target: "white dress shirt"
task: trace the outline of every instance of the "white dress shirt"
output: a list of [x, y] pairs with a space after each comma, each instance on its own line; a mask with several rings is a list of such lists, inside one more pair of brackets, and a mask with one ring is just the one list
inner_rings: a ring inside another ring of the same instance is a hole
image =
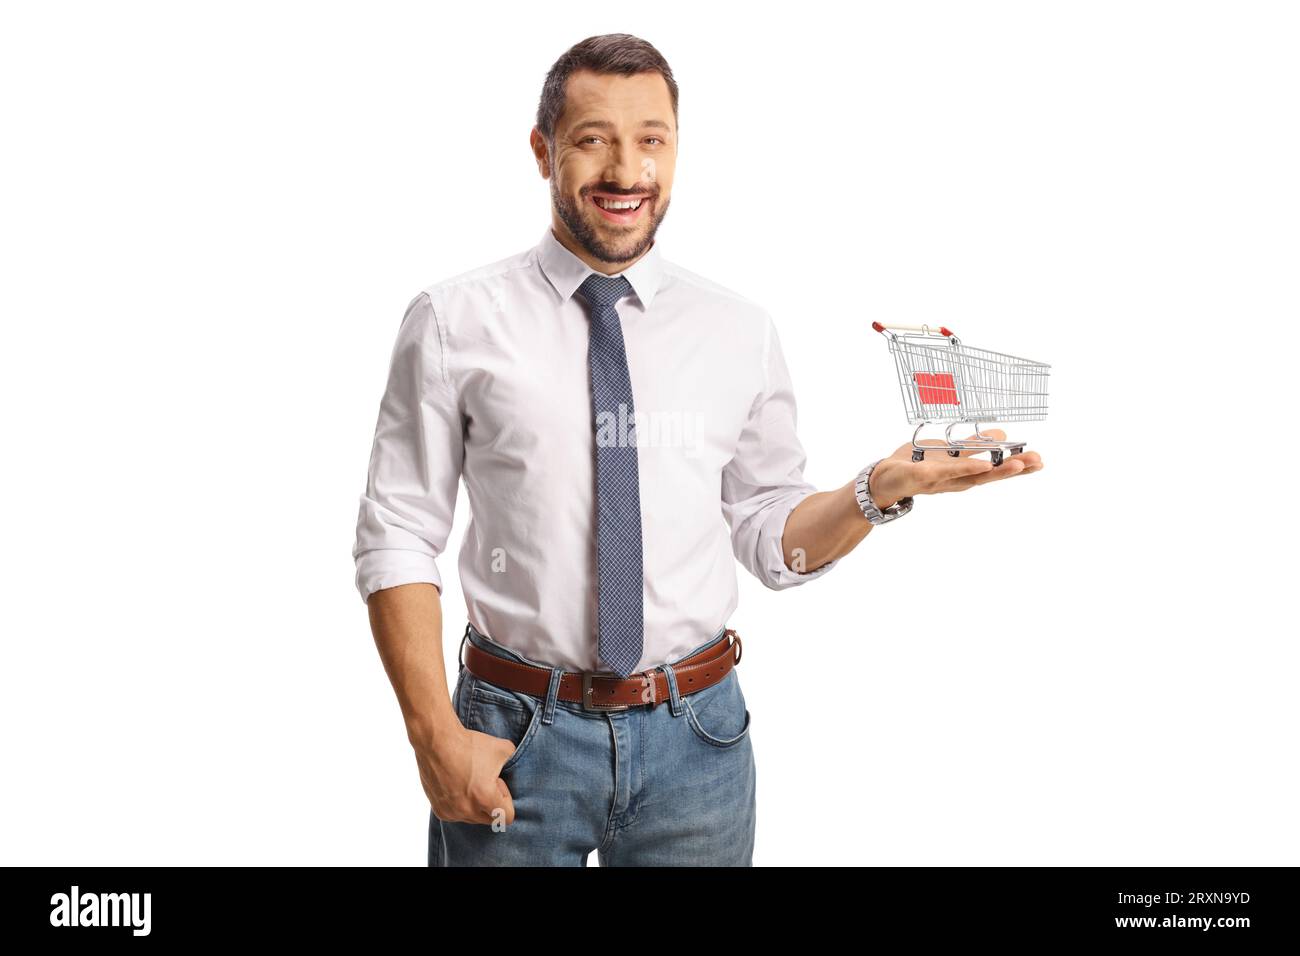
[[[398, 333], [378, 419], [353, 553], [360, 596], [406, 583], [429, 582], [443, 590], [438, 561], [448, 540], [460, 478], [464, 480], [472, 515], [459, 555], [459, 572], [470, 621], [478, 631], [525, 657], [573, 670], [599, 670], [596, 632], [595, 443], [588, 365], [589, 311], [576, 291], [593, 269], [562, 246], [548, 226], [538, 246], [427, 287], [409, 304]], [[773, 322], [764, 308], [663, 258], [659, 239], [624, 273], [635, 293], [618, 303], [633, 393], [642, 517], [645, 627], [641, 670], [681, 656], [718, 634], [738, 604], [734, 557], [769, 588], [782, 589], [821, 576], [838, 562], [797, 574], [784, 563], [782, 537], [788, 513], [816, 488], [802, 479], [806, 455], [797, 437], [795, 396]]]

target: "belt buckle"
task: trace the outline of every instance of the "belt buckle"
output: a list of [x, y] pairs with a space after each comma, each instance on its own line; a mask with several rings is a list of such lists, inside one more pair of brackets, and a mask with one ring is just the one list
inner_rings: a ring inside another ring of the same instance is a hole
[[593, 695], [592, 680], [593, 676], [605, 676], [622, 679], [619, 675], [608, 671], [599, 672], [583, 671], [582, 676], [582, 699], [583, 709], [587, 711], [621, 711], [629, 709], [633, 705], [622, 703], [609, 703], [603, 704], [594, 702]]

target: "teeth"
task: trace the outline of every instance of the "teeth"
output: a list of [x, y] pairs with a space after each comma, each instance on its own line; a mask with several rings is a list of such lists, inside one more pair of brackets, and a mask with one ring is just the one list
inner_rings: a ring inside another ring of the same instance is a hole
[[616, 210], [635, 209], [639, 207], [641, 200], [616, 202], [597, 197], [595, 202], [603, 208], [610, 210]]

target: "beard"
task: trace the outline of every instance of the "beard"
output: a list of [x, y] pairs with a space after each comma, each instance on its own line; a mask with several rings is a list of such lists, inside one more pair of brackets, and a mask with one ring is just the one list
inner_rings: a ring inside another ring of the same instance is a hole
[[591, 204], [584, 189], [581, 204], [570, 197], [560, 193], [555, 177], [550, 180], [553, 206], [561, 220], [581, 247], [594, 258], [602, 262], [616, 264], [637, 259], [653, 244], [657, 230], [666, 215], [670, 204], [670, 199], [660, 207], [658, 190], [643, 202], [653, 201], [653, 214], [643, 232], [632, 234], [624, 238], [608, 241], [600, 235], [592, 221], [586, 217], [596, 215], [594, 211], [586, 212]]

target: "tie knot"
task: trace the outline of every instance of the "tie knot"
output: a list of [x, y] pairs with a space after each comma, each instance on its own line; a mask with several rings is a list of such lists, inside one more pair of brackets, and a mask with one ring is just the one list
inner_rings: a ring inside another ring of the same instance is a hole
[[612, 306], [633, 292], [631, 285], [626, 276], [612, 277], [593, 272], [583, 282], [577, 291], [593, 306]]

